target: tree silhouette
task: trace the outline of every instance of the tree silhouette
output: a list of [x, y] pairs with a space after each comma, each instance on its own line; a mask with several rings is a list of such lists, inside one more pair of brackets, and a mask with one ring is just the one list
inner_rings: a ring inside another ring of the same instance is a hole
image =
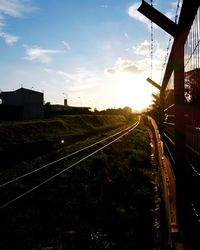
[[186, 102], [187, 102], [197, 107], [200, 107], [200, 68], [195, 68], [197, 69], [191, 70], [185, 73], [185, 96]]

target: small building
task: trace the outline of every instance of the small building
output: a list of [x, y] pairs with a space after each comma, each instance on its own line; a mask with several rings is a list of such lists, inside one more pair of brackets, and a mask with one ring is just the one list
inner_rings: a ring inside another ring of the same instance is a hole
[[[0, 95], [1, 102], [0, 115], [2, 114], [6, 115], [5, 119], [10, 120], [14, 120], [16, 119], [15, 110], [17, 109], [18, 111], [17, 120], [40, 119], [44, 117], [43, 100], [43, 93], [23, 88], [21, 88], [14, 91], [5, 92], [1, 92]], [[3, 117], [1, 117], [1, 120], [3, 120]]]
[[60, 115], [77, 114], [87, 114], [91, 113], [91, 107], [83, 107], [73, 106], [69, 106], [67, 102], [67, 99], [64, 99], [64, 105], [57, 104], [51, 105], [51, 110], [53, 115]]

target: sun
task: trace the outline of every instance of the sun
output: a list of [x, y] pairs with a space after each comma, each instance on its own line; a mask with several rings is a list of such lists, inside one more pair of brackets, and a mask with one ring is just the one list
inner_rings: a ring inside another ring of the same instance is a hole
[[[102, 110], [109, 108], [122, 108], [126, 106], [130, 107], [134, 111], [142, 111], [147, 108], [152, 104], [153, 100], [152, 94], [158, 91], [151, 85], [146, 81], [146, 77], [145, 72], [142, 74], [135, 74], [127, 72], [118, 72], [114, 74], [105, 75], [104, 84], [99, 85], [100, 87], [95, 90], [94, 99], [93, 103], [97, 109]], [[90, 97], [91, 100], [94, 97]]]
[[125, 77], [124, 73], [121, 77], [118, 76], [115, 92], [115, 101], [117, 104], [117, 106], [127, 106], [131, 107], [133, 111], [140, 111], [148, 107], [152, 102], [152, 93], [155, 92], [155, 89], [147, 83], [144, 77], [140, 76], [135, 76], [128, 74]]

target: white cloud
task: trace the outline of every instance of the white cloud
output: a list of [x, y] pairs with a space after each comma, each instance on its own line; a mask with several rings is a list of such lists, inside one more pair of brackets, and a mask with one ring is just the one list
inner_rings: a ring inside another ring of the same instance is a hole
[[[150, 19], [146, 18], [145, 16], [138, 11], [138, 9], [141, 4], [141, 2], [137, 2], [133, 4], [129, 7], [127, 12], [130, 17], [145, 24], [148, 29], [151, 30], [151, 23]], [[152, 25], [153, 25], [153, 29], [158, 29], [159, 26], [154, 23]], [[171, 17], [172, 16], [172, 12], [170, 11], [168, 12], [167, 13], [168, 17]], [[154, 5], [155, 7], [155, 4]]]
[[174, 15], [173, 11], [169, 11], [165, 13], [165, 16], [172, 20], [173, 20]]
[[[151, 62], [150, 47], [150, 42], [146, 41], [144, 41], [144, 42], [137, 46], [133, 46], [133, 52], [138, 55], [143, 56], [144, 56], [144, 58], [137, 61], [138, 67], [142, 69], [150, 69]], [[166, 55], [166, 51], [161, 48], [159, 43], [155, 41], [153, 45], [153, 56], [152, 61], [153, 71], [157, 71], [157, 72], [162, 70], [162, 66]]]
[[[173, 1], [171, 4], [171, 9], [167, 12], [164, 14], [173, 21], [175, 21], [180, 14], [180, 12], [182, 4], [183, 1], [181, 0], [180, 1], [179, 0]], [[177, 18], [176, 16], [177, 14]], [[177, 20], [176, 21], [177, 23]]]
[[1, 14], [14, 17], [22, 17], [24, 13], [30, 12], [36, 9], [36, 8], [30, 5], [31, 1], [23, 0], [0, 0], [0, 14]]
[[63, 40], [62, 43], [67, 49], [67, 50], [71, 50], [71, 47], [68, 42], [67, 42]]
[[82, 68], [78, 69], [77, 70], [73, 75], [70, 76], [72, 77], [71, 80], [72, 85], [70, 89], [70, 91], [79, 92], [79, 91], [91, 89], [95, 87], [98, 83], [99, 79], [96, 74], [95, 72]]
[[141, 71], [137, 64], [133, 61], [124, 59], [123, 60], [120, 56], [116, 61], [113, 67], [112, 68], [106, 69], [104, 71], [105, 75], [110, 75], [120, 73], [125, 73], [123, 72], [137, 74], [141, 73]]
[[75, 76], [74, 78], [73, 74], [65, 72], [61, 70], [54, 70], [47, 68], [45, 68], [44, 71], [48, 73], [57, 77], [61, 78], [66, 82], [74, 81], [75, 80]]
[[51, 63], [53, 59], [53, 55], [61, 53], [63, 53], [66, 51], [60, 50], [48, 49], [44, 49], [36, 46], [34, 47], [30, 47], [26, 45], [24, 45], [24, 47], [26, 50], [26, 55], [25, 59], [30, 60], [28, 61], [33, 61], [35, 60], [41, 62], [45, 64], [49, 64]]
[[73, 92], [87, 91], [87, 90], [95, 88], [97, 85], [99, 81], [99, 79], [96, 74], [96, 72], [91, 71], [84, 68], [80, 68], [75, 71], [74, 73], [69, 73], [61, 70], [57, 70], [47, 69], [48, 68], [44, 69], [48, 74], [51, 74], [52, 78], [53, 79], [57, 79], [57, 82], [62, 82], [65, 84], [66, 84], [68, 91]]
[[4, 31], [6, 24], [6, 20], [7, 16], [17, 18], [23, 17], [25, 13], [31, 12], [35, 10], [36, 8], [31, 5], [31, 0], [0, 0], [0, 38], [4, 39], [4, 40], [7, 45], [11, 45], [17, 42], [20, 38], [21, 37], [11, 34], [10, 34], [5, 31]]
[[20, 37], [10, 34], [4, 32], [0, 32], [0, 37], [4, 39], [5, 43], [8, 45], [12, 45], [17, 42], [20, 38]]
[[[132, 18], [145, 24], [148, 29], [151, 30], [151, 21], [138, 11], [139, 5], [140, 7], [141, 2], [136, 2], [130, 6], [127, 11], [128, 15]], [[177, 15], [179, 16], [181, 8], [182, 2], [182, 0], [180, 1], [178, 6], [177, 7], [178, 1], [178, 0], [171, 2], [167, 11], [164, 13], [163, 14], [173, 21], [174, 21], [176, 13], [177, 10]], [[159, 26], [154, 23], [153, 24], [153, 29], [160, 29]], [[154, 8], [156, 4], [154, 2]]]
[[162, 49], [159, 47], [158, 46], [160, 45], [158, 45], [154, 52], [154, 55], [153, 56], [159, 60], [164, 61], [164, 59], [166, 55], [166, 51]]
[[179, 2], [179, 9], [182, 5], [183, 0], [182, 2], [182, 0], [179, 1], [180, 0], [176, 0], [172, 2], [171, 5], [173, 9], [177, 7], [178, 2]]
[[[145, 40], [140, 44], [136, 45], [132, 47], [133, 53], [137, 56], [135, 60], [130, 60], [119, 57], [115, 62], [113, 66], [104, 70], [104, 74], [108, 76], [115, 76], [123, 74], [124, 76], [128, 74], [134, 76], [145, 75], [149, 75], [149, 74], [151, 67], [151, 66], [150, 44], [151, 43]], [[164, 59], [166, 55], [166, 51], [161, 48], [159, 43], [155, 41], [154, 43], [153, 52], [153, 62], [152, 60], [153, 70], [157, 76], [160, 75]]]
[[139, 55], [148, 56], [146, 55], [150, 54], [150, 42], [146, 40], [140, 44], [136, 46], [134, 46], [132, 47], [134, 54]]
[[[143, 56], [150, 57], [150, 42], [146, 40], [140, 44], [136, 46], [133, 46], [132, 48], [135, 55], [139, 55]], [[153, 57], [160, 60], [164, 60], [165, 54], [166, 56], [166, 51], [161, 48], [160, 49], [160, 44], [158, 42], [154, 41], [153, 46]]]
[[137, 2], [135, 3], [128, 8], [128, 12], [127, 10], [129, 16], [145, 24], [149, 27], [150, 27], [150, 23], [149, 19], [148, 19], [137, 10], [140, 4], [142, 3], [139, 2]]
[[[128, 8], [128, 15], [136, 20], [137, 20], [147, 25], [147, 26], [150, 30], [151, 23], [149, 19], [147, 18], [137, 10], [141, 3], [142, 2], [137, 2], [133, 4]], [[170, 5], [170, 6], [167, 12], [163, 13], [163, 14], [169, 18], [169, 19], [174, 20], [177, 8], [178, 8], [178, 14], [179, 16], [181, 7], [182, 3], [182, 0], [180, 1], [178, 6], [177, 7], [178, 1], [178, 0], [171, 2]], [[154, 27], [155, 28], [159, 27], [158, 26], [154, 24], [153, 23]], [[156, 4], [154, 2], [154, 8]]]
[[5, 25], [4, 18], [2, 14], [0, 12], [0, 31]]

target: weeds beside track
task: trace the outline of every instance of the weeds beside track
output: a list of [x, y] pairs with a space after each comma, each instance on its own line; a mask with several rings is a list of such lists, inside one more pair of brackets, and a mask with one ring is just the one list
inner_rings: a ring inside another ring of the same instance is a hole
[[[107, 143], [103, 142], [92, 150], [86, 149], [85, 156], [97, 151], [98, 153], [71, 168], [70, 171], [66, 171], [27, 195], [18, 201], [11, 204], [1, 210], [2, 213], [0, 231], [3, 240], [0, 243], [1, 249], [11, 249], [15, 247], [28, 250], [34, 248], [38, 250], [50, 248], [57, 249], [102, 249], [141, 249], [153, 249], [153, 238], [152, 199], [153, 185], [151, 182], [150, 143], [148, 138], [148, 134], [142, 123], [122, 139], [122, 135], [118, 135]], [[67, 168], [70, 158], [64, 160], [54, 167], [43, 169], [47, 176], [42, 176], [40, 172], [33, 173], [38, 175], [37, 183], [40, 184], [55, 172], [60, 172]], [[22, 182], [23, 178], [15, 183], [5, 186], [9, 191], [14, 190], [16, 193], [34, 186], [32, 175], [25, 177], [24, 182]], [[81, 155], [76, 161], [81, 160], [85, 155]], [[128, 133], [127, 129], [123, 134]], [[116, 144], [111, 142], [116, 140]], [[105, 145], [110, 143], [109, 147]], [[12, 184], [13, 189], [10, 188]]]
[[[11, 204], [21, 198], [50, 181], [60, 175], [67, 171], [78, 164], [99, 152], [101, 150], [107, 147], [129, 133], [138, 126], [139, 122], [139, 120], [132, 125], [127, 128], [120, 131], [112, 135], [92, 144], [78, 150], [70, 154], [60, 158], [52, 162], [46, 164], [42, 166], [31, 171], [0, 184], [0, 188], [6, 187], [7, 186], [17, 181], [24, 179], [24, 178], [34, 174], [44, 169], [54, 166], [59, 163], [59, 167], [61, 163], [62, 165], [62, 161], [66, 160], [66, 159], [70, 158], [70, 162], [69, 166], [68, 166], [47, 178], [45, 180], [26, 191], [0, 206], [0, 209], [5, 207]], [[86, 151], [90, 150], [92, 152], [86, 152]], [[83, 152], [87, 153], [83, 156]], [[79, 158], [80, 155], [80, 160]]]

